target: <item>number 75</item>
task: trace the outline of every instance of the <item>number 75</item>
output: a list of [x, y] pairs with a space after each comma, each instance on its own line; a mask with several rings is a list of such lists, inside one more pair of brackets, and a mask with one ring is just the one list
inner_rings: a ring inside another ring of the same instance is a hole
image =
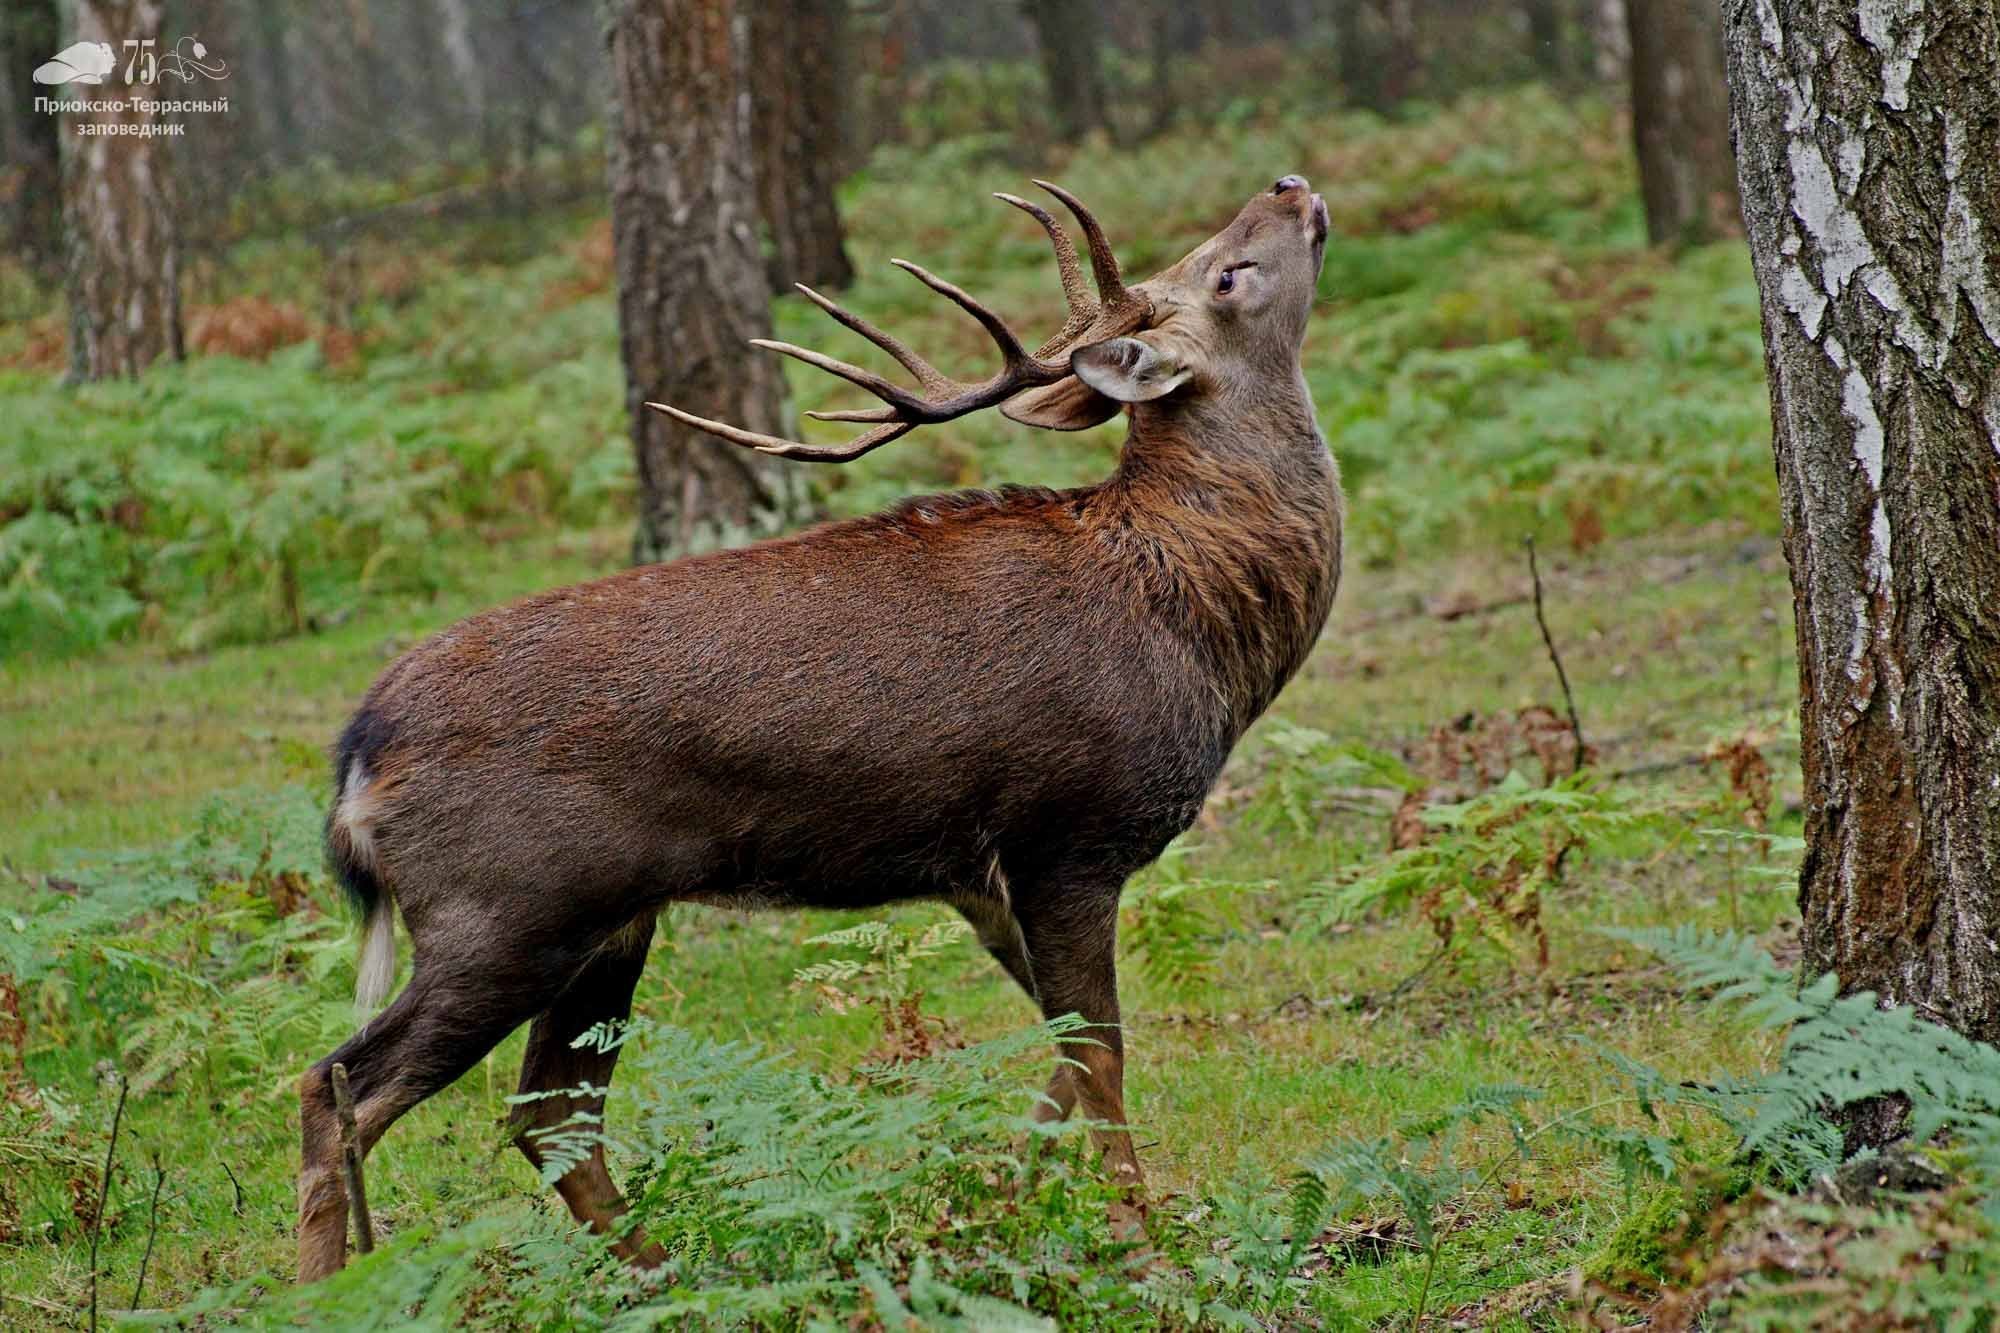
[[157, 73], [157, 59], [154, 52], [155, 42], [154, 38], [138, 39], [126, 38], [121, 44], [131, 55], [126, 64], [125, 81], [129, 84], [134, 82], [135, 67], [143, 71], [137, 82], [150, 84], [155, 81]]

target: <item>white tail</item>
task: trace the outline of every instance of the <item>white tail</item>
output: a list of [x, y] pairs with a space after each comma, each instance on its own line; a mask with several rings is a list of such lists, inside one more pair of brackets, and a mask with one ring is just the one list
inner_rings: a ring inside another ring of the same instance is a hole
[[396, 966], [396, 944], [393, 907], [385, 894], [372, 905], [364, 922], [364, 939], [357, 965], [356, 1006], [365, 1016], [380, 1008], [393, 984]]

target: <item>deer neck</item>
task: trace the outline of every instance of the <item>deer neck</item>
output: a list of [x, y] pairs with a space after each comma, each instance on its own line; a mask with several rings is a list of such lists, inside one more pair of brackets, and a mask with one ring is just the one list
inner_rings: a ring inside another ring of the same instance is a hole
[[1179, 623], [1212, 667], [1238, 734], [1258, 716], [1303, 662], [1327, 619], [1340, 574], [1343, 503], [1336, 464], [1318, 430], [1302, 375], [1285, 393], [1237, 403], [1213, 394], [1191, 404], [1154, 403], [1135, 405], [1118, 471], [1103, 487], [1116, 545], [1126, 548], [1158, 612]]

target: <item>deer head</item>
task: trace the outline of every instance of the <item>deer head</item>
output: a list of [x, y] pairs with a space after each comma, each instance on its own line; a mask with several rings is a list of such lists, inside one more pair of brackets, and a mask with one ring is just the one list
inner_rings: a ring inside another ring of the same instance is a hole
[[807, 414], [815, 419], [867, 423], [872, 427], [843, 446], [813, 446], [753, 432], [657, 403], [647, 405], [703, 432], [777, 456], [820, 462], [848, 462], [917, 428], [994, 406], [1019, 423], [1050, 429], [1077, 431], [1106, 420], [1127, 404], [1155, 401], [1177, 392], [1190, 401], [1229, 395], [1296, 370], [1328, 231], [1328, 209], [1302, 176], [1288, 175], [1249, 201], [1227, 227], [1176, 264], [1145, 282], [1127, 287], [1101, 226], [1082, 202], [1049, 181], [1035, 181], [1070, 210], [1084, 233], [1097, 294], [1087, 291], [1075, 245], [1050, 213], [1029, 201], [1003, 192], [995, 197], [1034, 216], [1051, 239], [1069, 315], [1061, 331], [1030, 354], [1001, 318], [969, 294], [906, 260], [890, 261], [962, 307], [985, 328], [1001, 354], [1002, 367], [982, 383], [965, 384], [945, 376], [900, 341], [804, 285], [797, 289], [835, 319], [888, 352], [918, 380], [917, 393], [847, 362], [786, 342], [756, 338], [752, 344], [794, 357], [864, 388], [884, 401], [884, 407]]

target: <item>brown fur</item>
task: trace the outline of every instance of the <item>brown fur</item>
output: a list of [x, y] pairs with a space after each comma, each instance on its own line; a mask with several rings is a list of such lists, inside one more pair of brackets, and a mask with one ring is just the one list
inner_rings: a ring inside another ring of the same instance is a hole
[[[399, 659], [375, 682], [343, 739], [329, 851], [358, 896], [398, 907], [414, 944], [415, 973], [401, 996], [302, 1082], [301, 1279], [339, 1267], [345, 1234], [325, 1070], [336, 1058], [349, 1066], [365, 1144], [532, 1018], [523, 1092], [608, 1084], [615, 1057], [570, 1049], [578, 1032], [627, 1012], [658, 909], [675, 901], [859, 907], [924, 896], [958, 903], [986, 945], [1048, 1015], [1080, 1012], [1102, 1042], [1054, 1077], [1046, 1111], [1123, 1123], [1122, 1046], [1113, 962], [1120, 886], [1195, 819], [1232, 746], [1303, 661], [1326, 618], [1340, 573], [1341, 502], [1336, 470], [1314, 422], [1298, 359], [1324, 235], [1324, 209], [1299, 180], [1252, 200], [1231, 228], [1148, 285], [1147, 348], [1084, 347], [1072, 363], [1089, 384], [1129, 392], [1130, 433], [1114, 476], [1081, 490], [1010, 489], [916, 498], [879, 515], [556, 590], [464, 620]], [[623, 1205], [598, 1154], [558, 1186], [580, 1221], [613, 1230]], [[1071, 379], [1042, 392], [1050, 412], [1105, 413], [1098, 391]], [[555, 1098], [522, 1111], [522, 1150], [537, 1158], [527, 1132], [579, 1109]], [[1212, 294], [1219, 265], [1253, 256], [1237, 303]], [[1105, 1137], [1110, 1163], [1136, 1184], [1140, 1173], [1127, 1135]], [[1139, 386], [1134, 358], [1177, 377], [1163, 397]], [[656, 1255], [635, 1232], [620, 1251], [641, 1263]]]

